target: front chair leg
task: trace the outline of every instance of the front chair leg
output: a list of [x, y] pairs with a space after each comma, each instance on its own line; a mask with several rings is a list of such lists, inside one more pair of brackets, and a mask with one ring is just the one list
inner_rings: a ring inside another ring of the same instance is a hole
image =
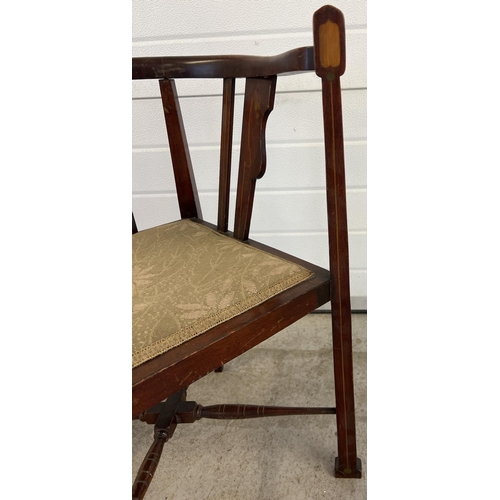
[[162, 454], [164, 444], [172, 437], [177, 425], [176, 413], [179, 407], [186, 399], [186, 390], [184, 389], [169, 397], [166, 401], [154, 407], [159, 410], [154, 419], [155, 423], [154, 441], [149, 450], [140, 468], [133, 485], [132, 500], [141, 500], [143, 499], [152, 480]]
[[336, 400], [338, 456], [335, 461], [335, 477], [342, 478], [360, 478], [362, 474], [361, 469], [361, 460], [357, 458], [356, 439], [354, 393], [352, 351], [351, 320], [350, 311], [343, 318], [333, 315], [333, 346], [335, 389]]
[[331, 299], [333, 330], [334, 369], [337, 418], [338, 457], [335, 464], [335, 477], [361, 478], [361, 463], [356, 454], [356, 431], [355, 426], [353, 374], [348, 244], [348, 234], [342, 112], [340, 77], [345, 72], [345, 22], [342, 12], [336, 8], [328, 5], [317, 10], [313, 16], [315, 71], [322, 81], [327, 197], [328, 228], [331, 281]]
[[143, 499], [152, 480], [163, 451], [164, 444], [169, 438], [168, 432], [155, 432], [155, 439], [142, 463], [133, 485], [132, 500], [141, 500]]

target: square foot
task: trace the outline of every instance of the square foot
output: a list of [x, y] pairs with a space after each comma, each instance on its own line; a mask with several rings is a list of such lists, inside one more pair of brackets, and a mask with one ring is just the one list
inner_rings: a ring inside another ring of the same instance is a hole
[[361, 461], [358, 457], [356, 460], [356, 468], [352, 469], [348, 468], [340, 469], [339, 460], [336, 456], [335, 462], [335, 466], [334, 477], [339, 478], [362, 478], [362, 466]]

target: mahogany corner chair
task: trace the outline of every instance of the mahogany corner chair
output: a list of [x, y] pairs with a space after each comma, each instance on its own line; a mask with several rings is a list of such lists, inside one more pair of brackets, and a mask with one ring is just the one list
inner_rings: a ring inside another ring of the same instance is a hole
[[[340, 77], [345, 71], [345, 33], [343, 13], [332, 6], [323, 6], [313, 16], [314, 47], [302, 47], [274, 57], [222, 56], [133, 58], [133, 79], [158, 79], [172, 159], [181, 220], [139, 232], [133, 216], [133, 376], [132, 417], [154, 425], [154, 441], [140, 468], [133, 486], [133, 498], [143, 498], [152, 479], [164, 446], [179, 423], [191, 423], [201, 418], [236, 419], [278, 415], [336, 414], [338, 455], [335, 461], [335, 478], [361, 478], [361, 464], [356, 451], [347, 224]], [[249, 239], [249, 232], [256, 181], [264, 175], [266, 166], [265, 129], [267, 118], [273, 107], [277, 75], [314, 70], [322, 82], [329, 256], [330, 270], [324, 269]], [[186, 399], [186, 391], [190, 384], [213, 371], [221, 371], [224, 364], [331, 300], [336, 408], [293, 408], [229, 404], [204, 407]], [[218, 216], [216, 227], [202, 219], [174, 78], [222, 78], [223, 96]], [[228, 232], [228, 220], [235, 78], [246, 78], [234, 232]]]

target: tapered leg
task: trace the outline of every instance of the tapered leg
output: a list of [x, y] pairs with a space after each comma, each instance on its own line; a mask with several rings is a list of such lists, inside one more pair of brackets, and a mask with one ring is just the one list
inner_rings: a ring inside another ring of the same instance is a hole
[[345, 72], [345, 23], [343, 15], [339, 9], [327, 5], [316, 11], [313, 17], [315, 69], [316, 73], [322, 80], [323, 116], [324, 126], [328, 228], [331, 286], [330, 290], [332, 313], [334, 370], [337, 424], [338, 454], [335, 464], [335, 476], [346, 478], [361, 478], [361, 461], [357, 458], [354, 400], [349, 270], [348, 234], [343, 129], [340, 76]]
[[361, 478], [361, 461], [357, 458], [353, 374], [352, 345], [351, 323], [350, 310], [347, 315], [337, 308], [337, 314], [333, 310], [333, 302], [339, 301], [332, 301], [333, 348], [337, 425], [338, 456], [335, 461], [335, 477], [344, 478]]

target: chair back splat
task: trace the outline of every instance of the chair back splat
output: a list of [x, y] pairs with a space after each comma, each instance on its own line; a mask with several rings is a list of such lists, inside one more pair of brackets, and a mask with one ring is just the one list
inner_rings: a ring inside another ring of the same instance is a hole
[[[158, 459], [164, 444], [179, 423], [190, 423], [202, 418], [235, 419], [279, 415], [336, 414], [338, 454], [335, 464], [335, 477], [361, 478], [361, 463], [357, 455], [354, 398], [346, 193], [340, 77], [345, 72], [345, 27], [342, 12], [331, 6], [324, 6], [313, 15], [314, 47], [301, 47], [273, 57], [235, 56], [146, 57], [133, 59], [132, 79], [158, 79], [174, 174], [181, 220], [141, 231], [137, 230], [133, 214], [133, 329], [132, 416], [157, 427], [150, 455]], [[269, 114], [273, 111], [278, 75], [315, 71], [322, 82], [323, 125], [324, 133], [329, 260], [329, 270], [249, 239], [256, 183], [266, 172], [265, 128]], [[188, 386], [328, 302], [331, 306], [333, 341], [333, 367], [336, 407], [294, 408], [232, 404], [204, 407], [185, 398]], [[175, 83], [176, 78], [199, 78], [222, 79], [222, 120], [217, 225], [203, 219]], [[235, 211], [234, 232], [228, 230], [236, 78], [246, 78]], [[147, 456], [137, 477], [134, 498], [143, 498], [154, 473]]]
[[240, 162], [236, 203], [234, 237], [241, 240], [248, 240], [254, 197], [256, 180], [264, 176], [266, 165], [265, 128], [268, 116], [273, 109], [277, 76], [260, 78], [247, 78], [246, 83], [241, 144]]

